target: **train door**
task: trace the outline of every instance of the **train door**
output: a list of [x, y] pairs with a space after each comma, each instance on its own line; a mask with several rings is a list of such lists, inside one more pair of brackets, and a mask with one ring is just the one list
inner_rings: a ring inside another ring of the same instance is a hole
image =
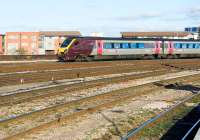
[[103, 40], [98, 40], [96, 41], [97, 47], [97, 55], [100, 55], [100, 57], [103, 53]]
[[159, 55], [161, 53], [161, 49], [162, 43], [161, 41], [156, 41], [155, 48], [154, 49], [154, 53], [155, 55]]
[[173, 42], [169, 41], [168, 43], [167, 50], [168, 54], [171, 55], [174, 53], [174, 47]]

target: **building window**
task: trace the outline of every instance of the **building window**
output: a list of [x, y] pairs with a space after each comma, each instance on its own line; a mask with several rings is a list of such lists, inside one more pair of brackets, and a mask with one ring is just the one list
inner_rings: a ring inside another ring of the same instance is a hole
[[33, 36], [31, 37], [32, 41], [36, 41], [37, 39], [37, 37], [35, 36]]
[[18, 36], [16, 35], [8, 35], [8, 39], [18, 39]]
[[28, 39], [28, 36], [27, 35], [23, 35], [22, 34], [21, 39]]
[[24, 42], [20, 44], [23, 45], [21, 46], [27, 47], [28, 45], [29, 44]]

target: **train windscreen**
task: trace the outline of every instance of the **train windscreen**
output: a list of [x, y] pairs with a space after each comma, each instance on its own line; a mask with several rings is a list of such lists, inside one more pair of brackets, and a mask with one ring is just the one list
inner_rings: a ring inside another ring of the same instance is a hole
[[72, 39], [67, 39], [62, 43], [61, 48], [65, 48], [71, 43]]

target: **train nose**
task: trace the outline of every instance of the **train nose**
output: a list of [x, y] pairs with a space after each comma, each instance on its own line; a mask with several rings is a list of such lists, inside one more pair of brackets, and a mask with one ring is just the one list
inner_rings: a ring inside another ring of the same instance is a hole
[[60, 48], [59, 48], [57, 52], [58, 57], [59, 56], [62, 56], [63, 55], [65, 50]]

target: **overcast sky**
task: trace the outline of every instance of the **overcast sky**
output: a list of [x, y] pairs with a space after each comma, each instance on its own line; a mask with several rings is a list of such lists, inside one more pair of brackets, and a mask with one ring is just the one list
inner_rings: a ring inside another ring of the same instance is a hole
[[130, 0], [0, 0], [0, 7], [1, 11], [0, 16], [0, 33], [3, 33], [7, 31], [36, 31], [43, 30], [41, 31], [50, 30], [76, 30], [81, 31], [84, 35], [88, 35], [92, 32], [103, 32], [105, 36], [118, 36], [121, 31], [164, 31], [183, 30], [185, 26], [200, 26], [200, 0]]

